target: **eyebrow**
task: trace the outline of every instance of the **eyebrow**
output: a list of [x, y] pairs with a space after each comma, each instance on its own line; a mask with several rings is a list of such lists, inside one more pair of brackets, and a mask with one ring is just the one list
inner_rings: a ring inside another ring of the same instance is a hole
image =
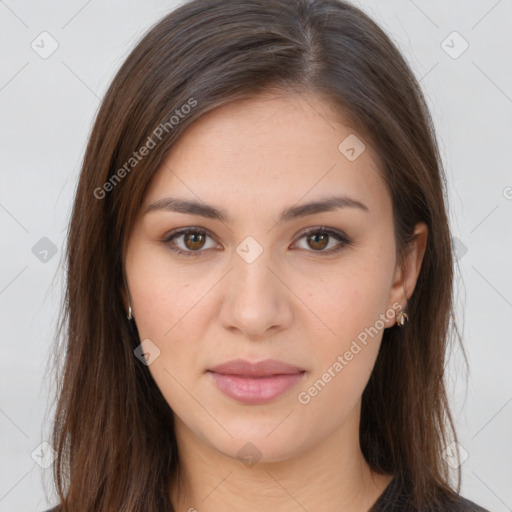
[[[347, 207], [359, 209], [369, 213], [368, 207], [361, 202], [344, 195], [333, 195], [319, 200], [310, 202], [297, 206], [293, 206], [283, 210], [277, 222], [278, 224], [299, 218], [319, 213], [333, 211], [339, 208]], [[146, 207], [143, 213], [144, 215], [151, 212], [158, 211], [168, 211], [201, 216], [206, 218], [215, 219], [225, 222], [229, 222], [232, 220], [225, 210], [204, 203], [176, 198], [166, 197], [155, 202]]]

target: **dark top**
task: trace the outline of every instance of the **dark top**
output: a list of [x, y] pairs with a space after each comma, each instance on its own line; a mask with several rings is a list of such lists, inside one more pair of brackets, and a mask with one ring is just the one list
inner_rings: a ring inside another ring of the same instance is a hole
[[[380, 496], [368, 512], [415, 512], [418, 510], [410, 504], [408, 494], [397, 478], [393, 478]], [[433, 512], [490, 512], [471, 501], [459, 495], [458, 494], [455, 501], [444, 501], [441, 508], [437, 507]]]
[[[417, 509], [413, 508], [409, 503], [408, 494], [403, 489], [398, 479], [393, 478], [380, 496], [368, 512], [417, 512]], [[455, 502], [444, 502], [442, 508], [437, 508], [434, 512], [490, 512], [471, 501], [459, 495]], [[60, 512], [59, 507], [57, 506], [44, 512]]]

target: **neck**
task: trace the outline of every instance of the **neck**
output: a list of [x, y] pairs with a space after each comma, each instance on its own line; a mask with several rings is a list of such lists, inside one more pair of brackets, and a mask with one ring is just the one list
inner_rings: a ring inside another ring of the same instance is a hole
[[358, 423], [336, 432], [322, 443], [285, 460], [268, 462], [263, 457], [253, 465], [245, 464], [238, 459], [227, 456], [199, 439], [182, 423], [176, 418], [175, 428], [179, 449], [179, 473], [171, 488], [171, 500], [176, 511], [183, 512], [218, 512], [228, 510], [248, 510], [252, 512], [312, 510], [319, 512], [338, 510], [346, 512], [367, 512], [382, 493], [391, 480], [391, 476], [374, 473], [365, 461], [358, 442], [354, 442], [354, 436], [347, 436], [347, 429], [358, 437]]

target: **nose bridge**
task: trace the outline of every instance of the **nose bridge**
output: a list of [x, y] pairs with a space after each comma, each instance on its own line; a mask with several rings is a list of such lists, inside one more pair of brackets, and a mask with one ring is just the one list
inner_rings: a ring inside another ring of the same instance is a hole
[[229, 274], [230, 283], [223, 301], [221, 312], [221, 320], [226, 328], [237, 328], [248, 336], [257, 336], [263, 334], [270, 328], [283, 327], [290, 321], [291, 315], [290, 307], [287, 296], [287, 289], [276, 275], [278, 271], [272, 261], [270, 249], [266, 249], [252, 237], [247, 237], [236, 249], [237, 254], [233, 256], [233, 269]]
[[252, 246], [246, 252], [247, 244], [241, 244], [237, 250], [237, 257], [233, 259], [235, 260], [234, 277], [236, 284], [235, 289], [249, 298], [253, 296], [257, 296], [266, 291], [270, 297], [271, 290], [274, 286], [274, 282], [276, 278], [273, 272], [271, 272], [272, 264], [270, 250], [264, 250], [259, 254], [255, 254], [256, 249]]

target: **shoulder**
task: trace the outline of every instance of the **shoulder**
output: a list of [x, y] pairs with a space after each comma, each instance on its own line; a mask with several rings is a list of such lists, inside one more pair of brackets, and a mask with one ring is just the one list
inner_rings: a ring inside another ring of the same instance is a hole
[[454, 503], [449, 505], [445, 508], [446, 512], [491, 512], [483, 508], [472, 501], [468, 499], [458, 495], [457, 501]]
[[[416, 507], [412, 506], [410, 498], [411, 494], [408, 489], [408, 486], [404, 485], [399, 479], [393, 478], [390, 483], [369, 512], [419, 512]], [[435, 506], [431, 505], [421, 510], [427, 512], [491, 512], [468, 499], [458, 494], [439, 496]]]
[[[450, 500], [440, 505], [435, 507], [435, 512], [492, 512], [486, 509], [485, 509], [473, 502], [459, 495], [454, 501]], [[410, 505], [408, 501], [402, 498], [398, 498], [394, 500], [390, 499], [385, 502], [379, 503], [373, 508], [372, 507], [371, 512], [419, 512], [418, 509]], [[429, 512], [433, 512], [433, 509], [428, 508]]]

